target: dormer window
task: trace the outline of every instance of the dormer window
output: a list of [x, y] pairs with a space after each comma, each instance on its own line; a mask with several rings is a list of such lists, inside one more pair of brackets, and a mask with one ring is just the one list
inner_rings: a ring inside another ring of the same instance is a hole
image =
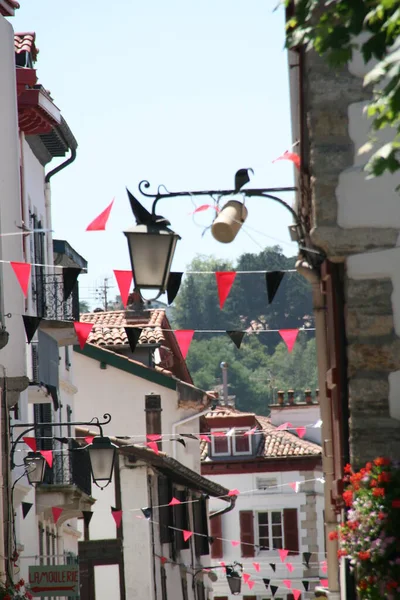
[[250, 430], [250, 427], [241, 428], [219, 429], [211, 429], [211, 452], [213, 457], [233, 457], [247, 455], [251, 455], [253, 451], [252, 436], [246, 434], [246, 432]]
[[232, 437], [233, 441], [233, 455], [247, 455], [252, 453], [251, 440], [252, 435], [246, 435], [246, 432], [250, 430], [248, 426], [247, 428], [235, 429], [234, 434]]
[[227, 456], [231, 455], [231, 437], [227, 437], [226, 434], [229, 430], [227, 429], [214, 429], [211, 431], [212, 453], [213, 456]]

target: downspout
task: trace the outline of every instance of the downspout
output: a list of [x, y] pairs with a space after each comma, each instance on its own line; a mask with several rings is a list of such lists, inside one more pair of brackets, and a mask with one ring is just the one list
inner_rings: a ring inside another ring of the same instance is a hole
[[330, 407], [326, 392], [326, 373], [328, 369], [326, 328], [325, 315], [326, 311], [325, 300], [321, 288], [321, 283], [319, 275], [306, 261], [300, 260], [296, 263], [296, 270], [312, 284], [313, 304], [313, 309], [315, 316], [316, 341], [318, 376], [320, 395], [320, 412], [322, 423], [321, 427], [322, 443], [322, 463], [325, 482], [324, 504], [325, 535], [327, 550], [327, 558], [329, 598], [340, 600], [339, 573], [339, 568], [337, 556], [338, 545], [337, 540], [329, 540], [329, 533], [337, 531], [337, 517], [331, 503], [331, 493], [334, 476], [334, 470], [332, 448], [332, 419]]
[[214, 517], [220, 516], [233, 510], [235, 507], [237, 496], [232, 496], [228, 498], [229, 500], [229, 505], [226, 507], [209, 515], [209, 519], [216, 518]]
[[[177, 426], [178, 427], [207, 414], [209, 413], [211, 409], [207, 407], [207, 409], [201, 412], [192, 415], [172, 424], [172, 430], [173, 438], [174, 436], [175, 438]], [[176, 459], [176, 444], [174, 444], [173, 447], [173, 458]]]

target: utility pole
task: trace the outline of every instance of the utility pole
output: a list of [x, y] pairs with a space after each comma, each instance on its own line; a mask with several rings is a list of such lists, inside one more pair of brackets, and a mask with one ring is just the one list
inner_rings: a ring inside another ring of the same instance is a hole
[[114, 286], [109, 286], [108, 283], [109, 279], [107, 276], [103, 281], [103, 285], [96, 288], [96, 300], [99, 300], [103, 305], [105, 311], [109, 310], [108, 309], [108, 290]]

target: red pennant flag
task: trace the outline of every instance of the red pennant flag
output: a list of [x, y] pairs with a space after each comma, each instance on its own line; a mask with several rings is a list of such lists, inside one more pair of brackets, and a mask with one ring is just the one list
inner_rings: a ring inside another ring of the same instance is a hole
[[148, 434], [146, 437], [148, 440], [153, 442], [160, 441], [162, 438], [163, 437], [159, 434]]
[[191, 215], [196, 214], [196, 213], [205, 211], [206, 210], [210, 208], [215, 210], [216, 212], [220, 212], [219, 211], [218, 207], [213, 205], [207, 204], [203, 204], [196, 208], [195, 210], [188, 214]]
[[163, 565], [168, 562], [168, 559], [166, 557], [162, 556], [161, 555], [160, 560], [162, 564]]
[[229, 294], [234, 281], [236, 276], [236, 272], [217, 272], [215, 273], [218, 292], [220, 307], [222, 309]]
[[301, 427], [296, 428], [296, 430], [298, 437], [303, 438], [306, 433], [306, 427], [301, 426]]
[[321, 586], [326, 587], [328, 587], [329, 583], [328, 585], [328, 579], [320, 579], [320, 582]]
[[94, 437], [95, 436], [86, 436], [84, 439], [87, 444], [92, 444]]
[[53, 451], [51, 450], [41, 450], [40, 453], [45, 459], [49, 467], [52, 468], [53, 464]]
[[121, 523], [122, 517], [122, 510], [119, 510], [111, 509], [112, 515], [115, 521], [117, 529], [118, 528], [119, 528]]
[[108, 219], [114, 202], [114, 198], [109, 206], [101, 213], [87, 226], [86, 231], [101, 231], [105, 230]]
[[282, 154], [282, 155], [272, 161], [274, 163], [281, 160], [288, 160], [294, 163], [297, 169], [300, 169], [300, 156], [292, 152], [286, 151]]
[[211, 439], [206, 435], [202, 434], [200, 436], [200, 440], [205, 441], [209, 443], [211, 443]]
[[293, 349], [299, 330], [297, 329], [281, 329], [283, 330], [279, 330], [279, 335], [280, 334], [287, 347], [289, 353], [291, 353]]
[[287, 564], [286, 562], [286, 566], [289, 572], [292, 573], [294, 569], [294, 568], [293, 564], [288, 562]]
[[31, 451], [36, 452], [37, 450], [37, 443], [36, 438], [32, 437], [23, 437], [23, 439], [24, 443], [28, 445], [31, 450]]
[[257, 427], [253, 427], [253, 428], [245, 432], [244, 431], [244, 435], [252, 435], [257, 431]]
[[234, 547], [238, 546], [240, 543], [240, 541], [235, 540], [231, 540], [231, 545]]
[[242, 577], [244, 582], [245, 583], [246, 583], [251, 579], [251, 575], [246, 573], [243, 573]]
[[294, 600], [299, 600], [299, 599], [301, 595], [301, 591], [296, 589], [293, 589], [292, 592], [292, 594], [294, 598]]
[[168, 505], [171, 506], [177, 505], [181, 504], [181, 501], [178, 499], [174, 497], [173, 497], [169, 503]]
[[321, 564], [321, 570], [323, 573], [327, 573], [327, 561], [322, 561]]
[[285, 579], [284, 581], [283, 579], [283, 584], [289, 589], [291, 589], [292, 583], [290, 580]]
[[228, 495], [229, 497], [234, 496], [238, 496], [240, 493], [238, 489], [231, 489], [228, 493]]
[[52, 512], [54, 523], [56, 524], [61, 515], [64, 509], [56, 507], [52, 507]]
[[251, 591], [253, 587], [254, 587], [255, 583], [255, 582], [250, 580], [247, 583], [248, 586]]
[[10, 262], [10, 264], [13, 269], [22, 290], [25, 298], [27, 297], [28, 288], [31, 271], [31, 264], [27, 263], [15, 262]]
[[84, 347], [91, 331], [93, 327], [93, 323], [79, 322], [75, 321], [74, 323], [74, 327], [76, 335], [77, 336], [80, 347], [82, 351]]
[[133, 275], [131, 270], [114, 270], [114, 273], [119, 289], [122, 303], [125, 309], [128, 301], [129, 294], [133, 279]]
[[289, 485], [296, 493], [298, 493], [299, 487], [299, 482], [290, 482]]
[[279, 553], [281, 561], [282, 562], [284, 562], [289, 553], [289, 551], [285, 549], [279, 549]]
[[181, 352], [184, 360], [186, 359], [191, 342], [194, 334], [194, 330], [175, 330], [175, 336], [179, 346]]
[[292, 424], [289, 422], [285, 422], [277, 427], [276, 430], [287, 430], [288, 428], [292, 428]]
[[256, 571], [259, 572], [260, 572], [260, 564], [257, 562], [253, 562], [253, 565]]
[[187, 530], [183, 530], [182, 532], [183, 534], [183, 538], [185, 542], [192, 537], [193, 533], [193, 532]]
[[147, 441], [146, 446], [153, 450], [156, 454], [159, 454], [159, 450], [158, 446], [156, 442], [148, 442]]

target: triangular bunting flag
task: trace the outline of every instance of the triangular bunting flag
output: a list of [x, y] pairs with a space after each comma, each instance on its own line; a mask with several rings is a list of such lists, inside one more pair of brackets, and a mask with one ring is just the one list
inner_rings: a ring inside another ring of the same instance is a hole
[[291, 353], [293, 349], [299, 330], [297, 329], [281, 329], [283, 330], [279, 330], [279, 335], [280, 334], [287, 347], [289, 353]]
[[292, 152], [286, 151], [283, 154], [272, 161], [274, 163], [281, 160], [287, 160], [291, 161], [295, 165], [297, 169], [300, 169], [300, 156]]
[[31, 451], [36, 452], [37, 450], [37, 442], [35, 437], [23, 437], [23, 440], [25, 444], [27, 444]]
[[284, 578], [283, 583], [288, 589], [291, 589], [292, 584], [291, 580], [285, 579]]
[[143, 514], [146, 519], [150, 520], [152, 516], [152, 508], [150, 507], [143, 507], [145, 508], [141, 508], [141, 510]]
[[41, 450], [40, 453], [43, 457], [50, 468], [52, 468], [53, 464], [53, 451], [51, 450]]
[[191, 342], [194, 334], [194, 330], [175, 330], [175, 336], [181, 352], [184, 360], [186, 359]]
[[93, 512], [91, 511], [82, 511], [83, 519], [85, 527], [88, 528], [91, 520], [93, 516]]
[[328, 579], [320, 579], [320, 582], [321, 586], [325, 587], [327, 588], [329, 584], [328, 583]]
[[269, 563], [269, 565], [274, 572], [276, 572], [276, 564], [274, 563]]
[[63, 509], [58, 507], [52, 507], [52, 512], [54, 523], [55, 524], [57, 523], [63, 511]]
[[257, 431], [257, 427], [253, 427], [253, 428], [243, 433], [245, 434], [242, 435], [250, 436], [248, 435], [252, 435]]
[[180, 288], [183, 274], [182, 272], [170, 272], [167, 285], [167, 299], [168, 305], [172, 304]]
[[146, 436], [147, 440], [152, 441], [154, 442], [159, 441], [163, 438], [162, 437], [160, 434], [149, 434], [147, 435]]
[[84, 439], [87, 444], [89, 445], [93, 443], [94, 437], [95, 436], [86, 436]]
[[37, 330], [40, 323], [42, 319], [41, 317], [24, 315], [22, 317], [27, 338], [27, 342], [30, 343], [33, 338], [34, 335]]
[[255, 584], [255, 582], [251, 580], [250, 579], [247, 583], [248, 586], [251, 591], [254, 586]]
[[187, 433], [182, 433], [181, 436], [186, 438], [191, 439], [198, 441], [199, 439], [198, 437], [193, 434]]
[[125, 309], [128, 301], [129, 294], [133, 279], [132, 270], [114, 270], [114, 274], [117, 282], [121, 298], [121, 301]]
[[264, 578], [263, 577], [263, 581], [266, 588], [268, 591], [268, 588], [270, 583], [270, 579]]
[[244, 582], [245, 583], [246, 583], [251, 579], [251, 575], [247, 573], [243, 573], [242, 577]]
[[288, 562], [287, 564], [286, 562], [286, 566], [289, 572], [292, 573], [294, 569], [294, 567], [292, 563]]
[[142, 328], [130, 327], [125, 327], [125, 332], [127, 336], [130, 348], [133, 353], [134, 353], [139, 340], [140, 336], [142, 332]]
[[301, 595], [301, 591], [296, 589], [293, 589], [292, 592], [292, 594], [294, 598], [294, 600], [299, 600], [299, 599]]
[[216, 212], [220, 212], [219, 211], [218, 207], [213, 205], [207, 204], [203, 204], [198, 207], [193, 211], [191, 213], [187, 213], [190, 215], [188, 216], [195, 214], [199, 212], [202, 212], [210, 208], [216, 210]]
[[272, 271], [266, 273], [266, 283], [268, 300], [269, 304], [271, 304], [275, 296], [280, 285], [282, 279], [285, 273], [281, 271]]
[[200, 436], [200, 440], [202, 441], [206, 441], [207, 443], [211, 443], [211, 440], [209, 436], [202, 434]]
[[182, 531], [183, 535], [183, 538], [185, 542], [189, 540], [193, 535], [193, 533], [192, 531], [184, 530]]
[[22, 511], [23, 519], [25, 519], [33, 505], [33, 503], [25, 502], [21, 502]]
[[31, 264], [27, 263], [15, 262], [9, 262], [16, 276], [21, 288], [26, 299], [27, 296], [28, 288], [31, 271]]
[[79, 322], [75, 321], [74, 323], [74, 327], [76, 335], [77, 336], [80, 347], [82, 351], [84, 347], [91, 331], [93, 327], [93, 323]]
[[162, 556], [161, 555], [160, 560], [162, 565], [163, 565], [168, 562], [168, 559], [166, 557]]
[[234, 496], [238, 496], [240, 493], [241, 492], [237, 489], [231, 489], [230, 491], [229, 489], [228, 496], [230, 497]]
[[299, 490], [299, 488], [300, 482], [296, 482], [298, 481], [294, 482], [290, 482], [289, 485], [297, 494]]
[[69, 297], [72, 292], [75, 285], [77, 281], [78, 277], [82, 270], [81, 268], [71, 267], [65, 267], [63, 270], [63, 297], [65, 302]]
[[186, 443], [184, 439], [180, 437], [178, 438], [171, 438], [171, 441], [175, 441], [179, 443], [185, 448], [186, 448]]
[[305, 590], [306, 591], [310, 590], [309, 589], [309, 581], [307, 580], [303, 580], [302, 583]]
[[306, 427], [302, 426], [296, 428], [296, 432], [298, 436], [298, 437], [303, 438], [306, 433]]
[[245, 334], [245, 332], [241, 331], [236, 331], [232, 330], [230, 331], [226, 331], [227, 334], [238, 349], [240, 349], [241, 344]]
[[309, 568], [309, 563], [312, 553], [310, 552], [303, 552], [302, 556], [303, 558], [303, 564], [305, 564], [306, 568]]
[[237, 547], [240, 543], [240, 541], [236, 540], [231, 540], [231, 544], [233, 547]]
[[119, 528], [121, 524], [122, 516], [122, 510], [119, 510], [113, 507], [112, 506], [111, 511], [112, 515], [116, 524], [116, 527]]
[[274, 597], [278, 589], [278, 586], [272, 585], [270, 585], [270, 589], [272, 596], [273, 597]]
[[151, 441], [146, 443], [146, 446], [153, 450], [156, 454], [159, 454], [159, 449], [157, 443], [153, 441]]
[[258, 562], [254, 562], [252, 563], [254, 567], [254, 569], [258, 572], [260, 572], [260, 564]]
[[292, 428], [292, 423], [288, 422], [286, 422], [276, 427], [276, 430], [287, 430], [288, 428]]
[[327, 573], [327, 561], [325, 560], [320, 563], [321, 565], [321, 570], [323, 573]]
[[236, 272], [215, 272], [216, 279], [219, 299], [220, 309], [222, 309], [229, 294], [234, 281], [236, 276]]
[[281, 561], [282, 562], [284, 562], [286, 559], [289, 553], [289, 551], [285, 549], [280, 549], [278, 550]]
[[105, 230], [108, 219], [114, 202], [114, 198], [109, 206], [102, 212], [87, 226], [86, 231], [101, 231]]
[[178, 505], [181, 504], [181, 501], [175, 497], [174, 496], [168, 504], [170, 506]]
[[53, 385], [47, 384], [45, 384], [45, 387], [49, 395], [51, 396], [53, 403], [54, 410], [56, 411], [58, 410], [60, 405], [58, 395], [57, 387]]

